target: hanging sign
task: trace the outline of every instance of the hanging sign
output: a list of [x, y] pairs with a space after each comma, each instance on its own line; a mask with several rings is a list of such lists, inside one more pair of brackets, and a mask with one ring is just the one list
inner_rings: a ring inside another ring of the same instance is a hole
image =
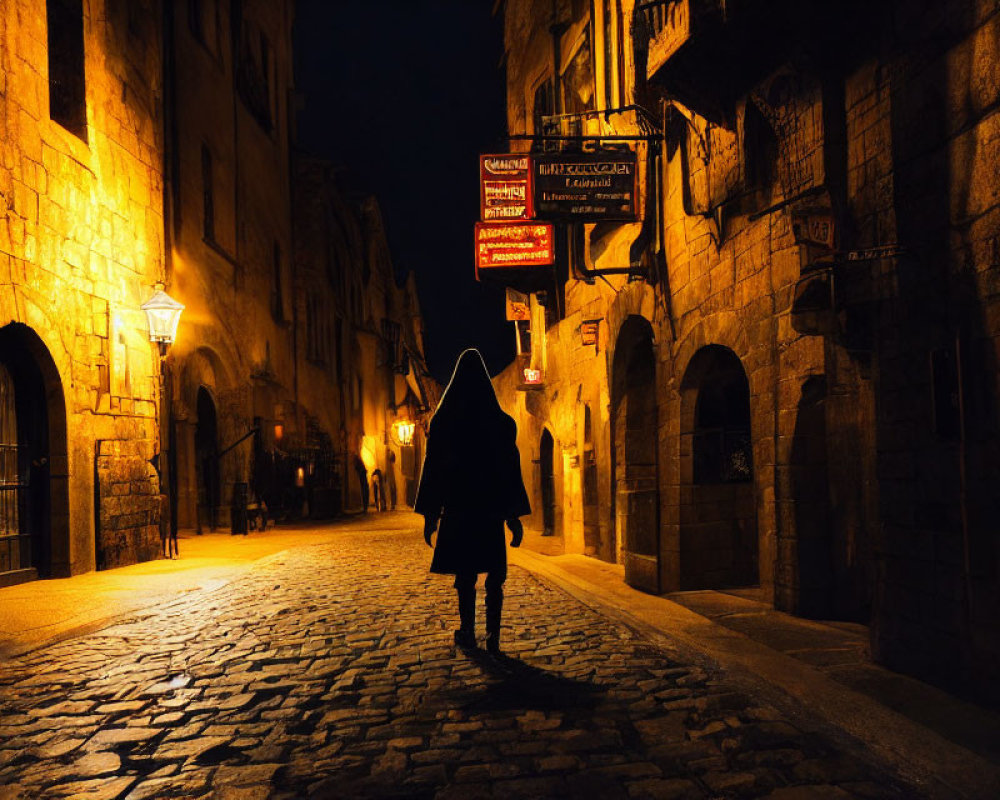
[[582, 321], [580, 329], [581, 333], [581, 344], [584, 346], [597, 345], [598, 341], [598, 335], [600, 319]]
[[523, 376], [523, 385], [528, 386], [539, 386], [544, 384], [543, 375], [543, 371], [538, 368], [525, 367], [522, 372]]
[[534, 166], [534, 212], [541, 218], [573, 221], [630, 220], [637, 219], [637, 163], [634, 151], [619, 151], [588, 154], [537, 156], [532, 159]]
[[529, 300], [528, 295], [508, 287], [506, 290], [506, 319], [509, 321], [524, 321], [530, 319]]
[[532, 183], [531, 157], [527, 155], [510, 154], [480, 155], [480, 185], [481, 221], [514, 221], [534, 218]]
[[553, 225], [549, 223], [502, 223], [478, 222], [475, 226], [476, 260], [477, 274], [480, 270], [499, 269], [514, 269], [522, 267], [547, 266], [553, 264], [555, 259]]
[[835, 241], [835, 225], [832, 213], [808, 213], [793, 215], [793, 221], [792, 225], [794, 237], [797, 243], [812, 244], [833, 250]]

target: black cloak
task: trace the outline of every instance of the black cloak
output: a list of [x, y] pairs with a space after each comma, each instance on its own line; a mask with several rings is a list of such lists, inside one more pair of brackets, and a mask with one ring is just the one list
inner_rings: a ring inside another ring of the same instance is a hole
[[415, 511], [429, 518], [441, 518], [431, 571], [437, 573], [452, 574], [498, 570], [506, 565], [505, 520], [530, 514], [530, 506], [521, 473], [514, 420], [501, 409], [481, 355], [474, 349], [467, 349], [460, 355], [451, 379], [430, 425], [424, 462], [414, 507]]

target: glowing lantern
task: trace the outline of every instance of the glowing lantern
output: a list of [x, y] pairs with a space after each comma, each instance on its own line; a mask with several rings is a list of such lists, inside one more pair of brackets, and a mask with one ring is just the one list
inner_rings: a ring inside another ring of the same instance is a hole
[[162, 290], [157, 290], [151, 298], [139, 307], [147, 314], [150, 341], [158, 343], [162, 352], [175, 340], [177, 328], [181, 313], [186, 307], [173, 299]]
[[391, 430], [392, 437], [395, 443], [400, 446], [408, 446], [412, 444], [415, 428], [415, 422], [405, 419], [401, 419], [393, 422]]
[[543, 383], [542, 376], [542, 371], [539, 369], [534, 369], [529, 367], [523, 369], [524, 381], [525, 385], [538, 385]]

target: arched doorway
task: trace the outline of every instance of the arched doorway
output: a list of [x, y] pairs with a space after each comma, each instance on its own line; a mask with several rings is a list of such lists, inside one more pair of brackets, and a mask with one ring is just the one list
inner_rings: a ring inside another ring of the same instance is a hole
[[612, 367], [612, 464], [615, 495], [614, 506], [617, 537], [622, 544], [626, 583], [651, 592], [660, 592], [659, 538], [658, 441], [658, 417], [656, 401], [655, 364], [652, 327], [645, 318], [634, 315], [627, 318], [620, 330]]
[[539, 458], [543, 521], [543, 535], [550, 536], [555, 534], [556, 520], [556, 507], [554, 465], [554, 441], [550, 432], [546, 428], [542, 434], [540, 443]]
[[0, 586], [39, 577], [68, 575], [70, 570], [68, 523], [67, 460], [64, 399], [58, 372], [43, 342], [26, 325], [14, 323], [0, 328]]
[[750, 586], [758, 583], [758, 536], [753, 474], [750, 395], [748, 378], [740, 360], [732, 350], [717, 344], [700, 349], [691, 360], [681, 385], [681, 480], [691, 491], [683, 491], [680, 506], [680, 586], [682, 590]]
[[197, 490], [197, 527], [199, 532], [204, 524], [214, 531], [217, 524], [216, 516], [220, 501], [218, 422], [215, 402], [206, 387], [200, 386], [197, 396], [197, 422], [195, 430], [195, 443]]

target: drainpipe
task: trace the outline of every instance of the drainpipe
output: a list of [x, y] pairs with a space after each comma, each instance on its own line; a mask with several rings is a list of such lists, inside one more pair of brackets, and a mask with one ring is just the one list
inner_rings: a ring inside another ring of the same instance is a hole
[[[172, 260], [175, 192], [179, 186], [176, 180], [179, 159], [176, 149], [177, 134], [174, 62], [174, 0], [165, 0], [162, 8], [161, 71], [163, 89], [162, 154], [162, 179], [161, 197], [163, 217], [163, 282], [166, 287], [172, 275]], [[160, 357], [160, 394], [159, 425], [160, 449], [159, 459], [160, 491], [168, 497], [168, 521], [171, 536], [177, 537], [177, 501], [174, 471], [176, 464], [173, 441], [171, 374], [165, 357]]]

